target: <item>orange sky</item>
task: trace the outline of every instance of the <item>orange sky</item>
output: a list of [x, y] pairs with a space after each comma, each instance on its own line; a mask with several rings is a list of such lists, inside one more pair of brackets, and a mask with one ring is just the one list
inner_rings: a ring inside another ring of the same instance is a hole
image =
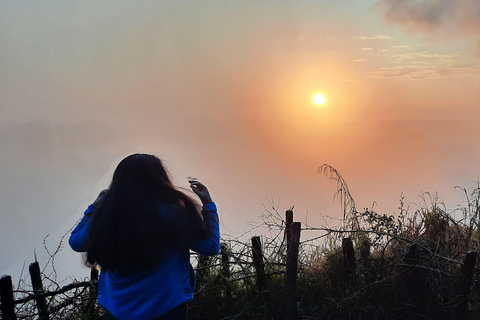
[[[477, 0], [459, 0], [439, 6], [437, 1], [362, 0], [352, 1], [145, 1], [74, 2], [32, 1], [0, 3], [0, 141], [0, 194], [2, 206], [0, 229], [3, 244], [0, 254], [17, 255], [22, 262], [49, 232], [53, 242], [79, 218], [84, 208], [108, 183], [115, 165], [123, 157], [134, 152], [155, 153], [166, 160], [177, 184], [187, 187], [185, 176], [195, 176], [208, 184], [220, 208], [222, 232], [238, 235], [263, 212], [264, 197], [279, 199], [281, 212], [293, 205], [299, 220], [321, 225], [320, 214], [340, 217], [340, 206], [332, 204], [336, 186], [315, 172], [324, 162], [338, 169], [347, 181], [360, 209], [376, 202], [378, 211], [389, 214], [396, 212], [402, 192], [408, 203], [416, 203], [421, 191], [437, 191], [450, 208], [462, 201], [454, 186], [474, 187], [479, 178], [480, 55], [478, 30], [480, 19]], [[313, 108], [310, 96], [317, 91], [325, 92], [328, 102], [323, 108]], [[0, 270], [12, 270], [12, 265], [3, 263]]]

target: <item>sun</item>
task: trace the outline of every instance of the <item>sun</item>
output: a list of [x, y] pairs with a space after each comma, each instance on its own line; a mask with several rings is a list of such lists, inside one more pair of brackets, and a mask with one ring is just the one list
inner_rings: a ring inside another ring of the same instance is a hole
[[318, 93], [314, 95], [313, 100], [314, 104], [318, 106], [321, 106], [325, 104], [326, 100], [325, 96], [323, 94], [319, 93]]

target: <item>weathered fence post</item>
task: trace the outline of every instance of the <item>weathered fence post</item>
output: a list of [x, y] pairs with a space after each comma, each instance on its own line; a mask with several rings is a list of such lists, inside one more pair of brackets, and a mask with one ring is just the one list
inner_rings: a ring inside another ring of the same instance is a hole
[[13, 286], [11, 276], [7, 275], [3, 275], [0, 280], [0, 291], [1, 311], [1, 315], [2, 315], [1, 319], [6, 320], [16, 320], [15, 309], [14, 305]]
[[89, 290], [89, 300], [88, 302], [87, 309], [90, 314], [94, 314], [95, 312], [95, 303], [97, 299], [98, 293], [98, 283], [99, 271], [97, 267], [93, 266], [92, 268], [91, 266], [90, 278], [91, 286]]
[[473, 280], [473, 274], [474, 268], [476, 261], [477, 256], [477, 252], [473, 251], [468, 251], [465, 257], [464, 263], [460, 280], [456, 288], [457, 299], [461, 299], [456, 305], [456, 310], [454, 310], [454, 319], [468, 319], [468, 297]]
[[287, 250], [288, 250], [290, 238], [290, 229], [291, 225], [293, 222], [293, 211], [294, 210], [290, 209], [286, 211], [285, 216], [285, 220], [286, 224], [285, 229], [285, 235], [287, 243]]
[[[39, 264], [36, 260], [36, 262], [30, 264], [29, 269], [34, 294], [39, 294], [44, 293], [44, 290], [41, 277], [41, 273]], [[45, 320], [49, 319], [48, 311], [48, 307], [45, 298], [39, 296], [35, 298], [35, 299], [39, 313], [39, 320]]]
[[401, 272], [401, 280], [407, 296], [408, 302], [402, 312], [403, 318], [409, 318], [416, 314], [421, 316], [424, 312], [421, 307], [424, 301], [425, 283], [425, 278], [423, 270], [417, 266], [421, 252], [421, 248], [417, 243], [413, 243], [405, 248], [403, 260], [404, 260], [406, 266], [405, 270]]
[[421, 274], [416, 266], [418, 262], [419, 248], [418, 244], [414, 243], [405, 248], [404, 257], [405, 264], [409, 266], [404, 275], [404, 284], [406, 292], [409, 298], [413, 301], [418, 302], [424, 290], [423, 283], [423, 279]]
[[349, 238], [344, 238], [342, 241], [343, 258], [345, 278], [349, 278], [353, 273], [356, 268], [355, 252], [354, 251], [353, 241]]
[[260, 238], [261, 237], [255, 236], [251, 238], [252, 246], [252, 251], [253, 263], [255, 268], [257, 279], [257, 286], [260, 293], [265, 287], [266, 282], [265, 277], [265, 266], [263, 256], [262, 248]]
[[287, 253], [286, 276], [286, 310], [287, 320], [291, 320], [298, 319], [298, 314], [297, 309], [295, 305], [296, 299], [296, 281], [297, 277], [298, 255], [299, 246], [300, 240], [301, 226], [301, 222], [293, 222], [290, 226], [290, 238]]
[[221, 259], [222, 261], [221, 274], [224, 281], [225, 288], [226, 310], [226, 314], [230, 314], [229, 313], [231, 309], [232, 296], [231, 285], [230, 281], [231, 275], [229, 264], [229, 256], [228, 249], [227, 245], [223, 243], [221, 246]]
[[207, 271], [208, 256], [198, 254], [198, 261], [197, 266], [195, 271], [197, 276], [196, 278], [197, 280], [196, 291], [198, 291], [200, 287], [203, 283], [204, 282]]

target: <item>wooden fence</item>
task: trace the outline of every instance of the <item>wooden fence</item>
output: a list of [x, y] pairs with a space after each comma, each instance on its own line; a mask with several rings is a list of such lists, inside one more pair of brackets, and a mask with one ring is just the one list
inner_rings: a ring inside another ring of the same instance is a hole
[[[42, 320], [48, 320], [51, 314], [57, 310], [74, 302], [78, 295], [74, 295], [61, 303], [52, 307], [47, 303], [47, 298], [62, 294], [74, 289], [83, 288], [82, 295], [86, 294], [85, 290], [88, 290], [87, 312], [93, 312], [97, 296], [98, 270], [92, 267], [90, 281], [75, 282], [53, 291], [44, 290], [40, 268], [38, 262], [30, 264], [29, 271], [33, 290], [26, 297], [15, 300], [11, 276], [2, 276], [0, 285], [1, 303], [0, 307], [3, 320], [16, 320], [15, 306], [34, 300], [38, 318]], [[286, 296], [285, 307], [286, 319], [290, 320], [299, 319], [297, 307], [297, 279], [299, 260], [299, 251], [301, 231], [301, 222], [293, 222], [293, 211], [287, 210], [285, 219], [286, 261], [284, 274], [285, 278], [285, 288]], [[467, 300], [473, 280], [473, 273], [477, 256], [477, 252], [469, 251], [466, 256], [460, 279], [455, 287], [456, 295], [455, 308], [452, 313], [452, 319], [467, 319]], [[268, 283], [268, 279], [271, 274], [265, 274], [265, 261], [260, 237], [251, 237], [251, 259], [255, 272], [253, 276], [255, 278], [258, 291], [263, 292]], [[419, 294], [415, 290], [422, 268], [416, 261], [416, 251], [420, 250], [417, 244], [413, 244], [406, 251], [403, 266], [407, 271], [404, 278], [405, 287], [412, 295]], [[231, 307], [233, 300], [231, 286], [231, 265], [239, 262], [229, 260], [233, 256], [226, 245], [221, 246], [219, 271], [222, 278], [225, 292], [225, 298], [224, 302], [227, 310]], [[355, 274], [357, 266], [353, 242], [351, 238], [346, 237], [342, 242], [343, 268], [342, 274], [346, 281]], [[197, 284], [201, 285], [208, 267], [208, 257], [199, 256], [196, 270], [197, 276]], [[366, 259], [365, 252], [362, 252], [362, 259]]]
[[[50, 319], [50, 315], [65, 307], [74, 303], [76, 299], [85, 294], [85, 290], [89, 290], [88, 295], [88, 302], [85, 309], [89, 312], [93, 314], [95, 304], [97, 297], [97, 286], [99, 273], [96, 267], [91, 268], [90, 281], [76, 282], [67, 285], [57, 290], [51, 291], [45, 290], [42, 281], [42, 276], [39, 264], [37, 261], [29, 265], [29, 270], [32, 289], [31, 293], [27, 293], [26, 297], [19, 299], [14, 299], [13, 285], [11, 276], [7, 275], [2, 276], [0, 282], [0, 288], [1, 302], [0, 309], [3, 320], [17, 320], [17, 315], [15, 311], [15, 305], [24, 304], [34, 300], [39, 320], [46, 320]], [[50, 307], [47, 298], [56, 296], [80, 288], [84, 289], [81, 293], [67, 298], [57, 305]], [[30, 319], [34, 315], [29, 315]]]

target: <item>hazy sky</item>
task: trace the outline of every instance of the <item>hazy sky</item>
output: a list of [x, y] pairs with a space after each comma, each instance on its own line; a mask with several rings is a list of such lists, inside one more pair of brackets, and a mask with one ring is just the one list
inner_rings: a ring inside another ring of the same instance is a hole
[[[207, 184], [220, 209], [222, 233], [237, 235], [249, 229], [248, 221], [256, 220], [263, 210], [264, 197], [278, 201], [282, 212], [294, 204], [297, 219], [321, 226], [320, 214], [340, 217], [340, 206], [332, 203], [336, 185], [315, 171], [324, 163], [334, 166], [345, 178], [360, 209], [376, 203], [378, 212], [390, 214], [396, 212], [402, 192], [408, 203], [415, 203], [422, 191], [438, 192], [451, 208], [462, 203], [455, 186], [475, 187], [480, 171], [480, 0], [450, 0], [223, 1], [0, 1], [0, 238], [0, 274], [16, 274], [24, 261], [31, 262], [34, 248], [42, 253], [42, 240], [48, 233], [51, 246], [81, 217], [84, 209], [109, 182], [115, 165], [125, 156], [137, 152], [153, 153], [165, 160], [178, 186], [187, 187], [187, 176], [194, 176]], [[65, 265], [80, 267], [80, 257], [65, 248], [62, 258]], [[319, 109], [310, 102], [314, 92], [324, 92], [328, 103]]]

